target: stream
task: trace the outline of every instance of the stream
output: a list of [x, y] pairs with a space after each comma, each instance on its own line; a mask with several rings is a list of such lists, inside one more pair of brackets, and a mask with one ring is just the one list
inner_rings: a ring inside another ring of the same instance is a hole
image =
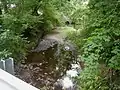
[[[40, 88], [40, 90], [77, 90], [77, 86], [76, 85], [77, 81], [74, 78], [80, 74], [81, 68], [79, 63], [77, 60], [77, 52], [75, 46], [75, 45], [68, 41], [65, 41], [66, 35], [67, 37], [67, 32], [72, 31], [76, 31], [73, 29], [70, 28], [72, 27], [60, 27], [62, 28], [58, 28], [49, 34], [48, 34], [40, 41], [35, 49], [31, 50], [31, 52], [27, 55], [27, 59], [26, 59], [24, 64], [20, 64], [15, 67], [16, 72], [16, 76], [21, 79], [30, 84], [38, 88]], [[63, 30], [65, 29], [66, 31]]]

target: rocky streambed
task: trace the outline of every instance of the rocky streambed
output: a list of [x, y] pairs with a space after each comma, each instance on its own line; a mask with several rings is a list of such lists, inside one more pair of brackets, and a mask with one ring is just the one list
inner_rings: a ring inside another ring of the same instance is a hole
[[[62, 32], [64, 31], [61, 30], [60, 32], [60, 28], [47, 35], [38, 43], [38, 46], [29, 53], [26, 60], [24, 64], [22, 64], [16, 65], [16, 69], [15, 67], [16, 72], [16, 76], [19, 78], [32, 85], [43, 90], [76, 90], [75, 81], [73, 78], [77, 76], [79, 73], [81, 69], [78, 61], [77, 60], [77, 55], [76, 50], [74, 45], [67, 41], [65, 41], [66, 34]], [[67, 30], [69, 30], [68, 28]]]

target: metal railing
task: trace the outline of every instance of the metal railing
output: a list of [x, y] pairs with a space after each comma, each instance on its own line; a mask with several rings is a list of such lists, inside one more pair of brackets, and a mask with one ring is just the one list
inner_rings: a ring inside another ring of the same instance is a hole
[[8, 58], [10, 59], [0, 60], [0, 68], [5, 71], [13, 75], [14, 75], [14, 63], [13, 58]]

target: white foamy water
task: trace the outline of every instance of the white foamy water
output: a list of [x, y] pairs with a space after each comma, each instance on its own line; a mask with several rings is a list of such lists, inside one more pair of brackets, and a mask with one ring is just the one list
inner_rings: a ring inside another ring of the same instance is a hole
[[64, 79], [62, 81], [63, 85], [63, 89], [64, 89], [68, 88], [73, 87], [74, 84], [73, 84], [72, 80], [68, 77], [64, 77]]
[[73, 78], [77, 76], [79, 76], [77, 75], [81, 72], [79, 72], [81, 69], [79, 64], [71, 64], [71, 70], [68, 70], [66, 73], [66, 74], [62, 79], [58, 80], [59, 85], [63, 86], [62, 87], [62, 90], [76, 90], [74, 88], [75, 84], [73, 82]]
[[78, 72], [76, 70], [72, 69], [73, 70], [70, 70], [66, 72], [67, 74], [67, 76], [74, 77], [78, 76]]

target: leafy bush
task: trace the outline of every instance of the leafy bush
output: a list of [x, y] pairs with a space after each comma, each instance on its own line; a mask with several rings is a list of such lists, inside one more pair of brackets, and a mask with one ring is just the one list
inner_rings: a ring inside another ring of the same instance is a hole
[[[80, 88], [83, 90], [105, 90], [106, 90], [110, 89], [115, 90], [120, 88], [115, 86], [119, 86], [119, 81], [118, 79], [117, 81], [114, 76], [118, 75], [116, 78], [120, 77], [119, 76], [119, 74], [115, 71], [118, 70], [118, 72], [120, 67], [119, 58], [119, 52], [120, 48], [119, 39], [120, 32], [119, 27], [120, 29], [119, 22], [119, 11], [120, 3], [116, 0], [112, 1], [114, 0], [90, 0], [89, 5], [88, 4], [89, 8], [88, 9], [90, 10], [88, 16], [88, 20], [86, 20], [85, 30], [88, 34], [89, 31], [89, 35], [86, 37], [85, 38], [85, 43], [82, 48], [83, 50], [82, 57], [82, 61], [83, 59], [85, 63], [85, 67], [80, 77]], [[106, 69], [103, 74], [103, 68], [107, 68]], [[101, 66], [103, 67], [101, 68], [100, 68]], [[103, 66], [101, 65], [105, 65]], [[97, 81], [96, 79], [97, 77]]]
[[18, 35], [14, 35], [16, 34], [10, 31], [11, 30], [8, 30], [4, 31], [4, 32], [0, 34], [0, 56], [1, 58], [5, 58], [10, 57], [10, 56], [15, 58], [17, 60], [19, 56], [19, 59], [22, 59], [23, 57], [24, 54], [25, 56], [25, 52], [26, 52], [24, 48], [28, 47], [27, 46], [26, 44], [27, 42], [24, 38], [20, 38], [22, 37]]
[[[81, 29], [81, 33], [80, 33], [76, 35], [76, 33], [70, 36], [73, 38], [73, 37], [76, 38], [75, 40], [71, 39], [75, 42], [76, 42], [79, 47], [80, 50], [81, 60], [84, 61], [84, 65], [85, 67], [81, 73], [80, 77], [79, 78], [79, 86], [81, 90], [116, 90], [120, 89], [119, 85], [120, 77], [119, 79], [120, 74], [119, 69], [120, 71], [120, 59], [119, 61], [120, 41], [119, 39], [120, 35], [119, 14], [120, 2], [117, 0], [89, 0], [89, 3], [84, 12], [83, 10], [83, 14], [81, 14], [81, 10], [76, 11], [73, 16], [73, 20], [78, 21], [76, 20], [81, 20], [77, 22], [82, 24], [79, 24], [83, 26], [84, 27], [79, 26], [79, 29]], [[79, 13], [80, 13], [80, 15], [76, 14]], [[84, 19], [81, 18], [84, 17]]]
[[40, 38], [46, 33], [51, 30], [52, 30], [52, 28], [58, 25], [60, 25], [60, 16], [55, 8], [51, 2], [55, 1], [54, 0], [50, 1], [46, 0], [11, 0], [13, 1], [6, 0], [2, 0], [0, 4], [1, 5], [0, 10], [1, 11], [0, 16], [0, 23], [2, 27], [0, 31], [0, 58], [3, 58], [11, 56], [12, 57], [20, 59], [20, 58], [17, 57], [21, 57], [21, 58], [25, 57], [25, 53], [27, 52], [27, 49], [33, 47], [33, 46], [38, 40]]

